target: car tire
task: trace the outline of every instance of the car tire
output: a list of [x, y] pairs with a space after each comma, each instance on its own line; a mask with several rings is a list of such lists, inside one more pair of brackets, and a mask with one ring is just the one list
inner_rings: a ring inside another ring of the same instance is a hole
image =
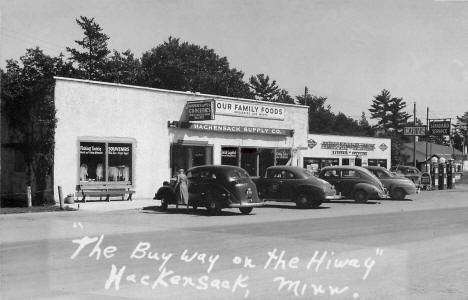
[[311, 201], [310, 203], [310, 207], [312, 208], [316, 208], [320, 207], [323, 202], [319, 201]]
[[295, 202], [297, 207], [300, 208], [306, 208], [310, 207], [310, 203], [308, 197], [304, 194], [298, 194], [295, 198], [294, 202]]
[[206, 208], [207, 208], [209, 214], [211, 215], [215, 215], [219, 214], [221, 210], [219, 207], [219, 206], [212, 195], [210, 193], [207, 197], [207, 204]]
[[239, 209], [242, 214], [247, 215], [251, 213], [253, 209], [253, 207], [243, 207], [239, 208]]
[[391, 194], [391, 198], [394, 200], [403, 200], [405, 198], [406, 194], [406, 193], [403, 189], [399, 188], [395, 188], [392, 192]]
[[366, 203], [368, 201], [368, 197], [369, 197], [367, 192], [361, 189], [359, 189], [354, 192], [353, 199], [358, 203]]
[[167, 197], [162, 197], [161, 201], [160, 199], [161, 203], [160, 208], [163, 210], [167, 210], [168, 206], [168, 199], [165, 198]]

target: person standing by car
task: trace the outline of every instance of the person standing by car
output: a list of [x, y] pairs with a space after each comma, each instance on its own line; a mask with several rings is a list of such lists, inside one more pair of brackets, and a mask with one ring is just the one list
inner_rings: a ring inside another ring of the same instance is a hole
[[189, 199], [188, 190], [188, 181], [187, 177], [184, 172], [184, 169], [179, 169], [176, 178], [176, 190], [177, 204], [184, 204], [188, 206], [188, 197]]

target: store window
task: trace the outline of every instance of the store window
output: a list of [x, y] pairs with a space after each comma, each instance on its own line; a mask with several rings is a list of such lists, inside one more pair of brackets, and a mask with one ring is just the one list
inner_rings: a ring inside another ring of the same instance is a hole
[[339, 159], [337, 158], [315, 158], [305, 157], [303, 160], [303, 167], [309, 170], [314, 173], [318, 172], [323, 168], [328, 166], [332, 166], [339, 165]]
[[291, 153], [290, 149], [276, 149], [276, 156], [275, 154], [276, 165], [287, 165], [291, 157]]
[[267, 168], [274, 165], [275, 161], [274, 149], [262, 148], [260, 148], [258, 152], [259, 152], [259, 176], [263, 176], [264, 175]]
[[378, 166], [382, 167], [387, 168], [387, 160], [385, 159], [368, 159], [368, 165], [371, 166]]
[[239, 164], [239, 149], [236, 147], [222, 147], [221, 150], [221, 164], [223, 165], [227, 165], [238, 166]]
[[80, 182], [84, 183], [101, 182], [119, 182], [125, 184], [131, 184], [133, 175], [132, 173], [133, 167], [132, 161], [133, 143], [90, 142], [84, 142], [80, 142], [80, 155], [79, 178]]
[[350, 165], [350, 161], [349, 158], [342, 158], [342, 165]]
[[258, 153], [257, 148], [241, 148], [241, 168], [242, 168], [248, 172], [250, 176], [257, 176], [257, 157]]
[[186, 170], [193, 167], [208, 164], [212, 164], [212, 146], [185, 145], [177, 144], [171, 144], [171, 161], [170, 163], [171, 167], [173, 176], [177, 170], [182, 169]]

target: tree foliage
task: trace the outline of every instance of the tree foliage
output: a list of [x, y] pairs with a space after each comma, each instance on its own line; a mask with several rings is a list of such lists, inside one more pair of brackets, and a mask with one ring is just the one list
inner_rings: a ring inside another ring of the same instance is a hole
[[106, 34], [102, 32], [104, 30], [94, 20], [94, 18], [88, 18], [80, 15], [80, 19], [76, 19], [77, 24], [81, 27], [84, 32], [84, 38], [80, 40], [75, 40], [75, 43], [79, 45], [84, 51], [75, 48], [65, 47], [71, 56], [71, 60], [76, 63], [80, 72], [80, 77], [84, 77], [91, 80], [103, 80], [107, 61], [107, 57], [110, 52], [108, 48], [107, 42], [109, 38]]
[[24, 154], [26, 164], [27, 184], [31, 186], [35, 201], [43, 201], [46, 176], [51, 174], [53, 163], [54, 136], [56, 123], [53, 93], [54, 75], [69, 76], [74, 72], [70, 63], [65, 62], [63, 55], [52, 57], [45, 55], [41, 49], [26, 49], [26, 54], [20, 58], [19, 62], [15, 60], [7, 60], [6, 71], [1, 72], [2, 107], [5, 111], [9, 128], [13, 131], [15, 139], [13, 144]]
[[244, 73], [234, 68], [230, 68], [227, 58], [218, 56], [213, 50], [186, 42], [182, 42], [177, 38], [170, 37], [167, 41], [144, 53], [141, 59], [142, 73], [141, 85], [158, 88], [205, 93], [227, 96], [250, 98], [251, 96], [248, 85], [243, 80]]
[[403, 127], [406, 125], [410, 115], [402, 110], [406, 107], [406, 102], [401, 98], [392, 97], [390, 92], [384, 88], [379, 95], [375, 96], [372, 102], [371, 107], [369, 110], [371, 114], [371, 118], [377, 120], [377, 124], [373, 127], [379, 136], [391, 138], [392, 142], [391, 152], [392, 164], [396, 164], [401, 163], [401, 158], [400, 151], [402, 146], [406, 139], [403, 135]]
[[121, 53], [115, 49], [112, 55], [108, 59], [105, 66], [102, 81], [117, 83], [133, 85], [138, 85], [141, 77], [141, 64], [139, 59], [134, 57], [134, 55], [129, 49]]
[[249, 81], [249, 85], [256, 100], [260, 100], [267, 101], [275, 101], [278, 97], [280, 93], [280, 90], [275, 80], [270, 81], [270, 76], [263, 74], [259, 74], [250, 77]]

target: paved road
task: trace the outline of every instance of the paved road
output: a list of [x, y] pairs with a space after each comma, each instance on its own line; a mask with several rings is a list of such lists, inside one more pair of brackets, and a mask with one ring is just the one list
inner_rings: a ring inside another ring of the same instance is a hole
[[162, 212], [153, 207], [141, 209], [95, 213], [85, 212], [71, 212], [1, 216], [0, 223], [1, 299], [332, 299], [468, 299], [468, 187], [459, 185], [458, 190], [427, 192], [412, 196], [408, 201], [372, 201], [367, 204], [355, 204], [349, 201], [326, 203], [320, 209], [300, 210], [286, 203], [271, 204], [264, 208], [254, 210], [254, 215], [245, 216], [232, 209], [219, 216], [207, 216], [203, 210], [196, 212], [185, 209]]

